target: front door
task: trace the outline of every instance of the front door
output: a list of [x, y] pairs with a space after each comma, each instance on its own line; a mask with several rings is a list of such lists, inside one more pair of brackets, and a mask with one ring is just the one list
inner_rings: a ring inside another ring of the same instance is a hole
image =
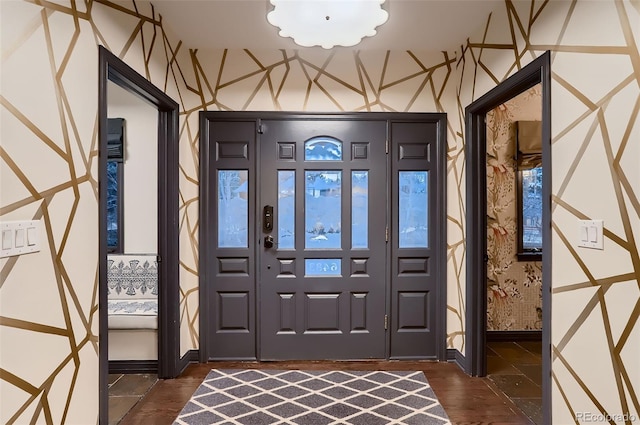
[[443, 114], [363, 113], [359, 114], [306, 114], [243, 112], [202, 112], [201, 117], [199, 272], [200, 280], [200, 360], [385, 359], [445, 359], [446, 255], [444, 187], [446, 122]]
[[260, 258], [259, 263], [260, 359], [356, 359], [385, 357], [386, 273], [387, 174], [385, 148], [386, 126], [385, 121], [307, 120], [266, 120], [262, 121], [260, 148], [261, 169], [260, 173], [262, 216]]

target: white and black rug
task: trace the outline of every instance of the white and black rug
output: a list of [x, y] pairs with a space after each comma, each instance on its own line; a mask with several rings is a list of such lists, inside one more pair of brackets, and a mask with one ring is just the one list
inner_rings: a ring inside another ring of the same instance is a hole
[[407, 371], [336, 371], [268, 370], [218, 370], [214, 369], [207, 376], [180, 413], [174, 424], [187, 425], [239, 424], [244, 425], [282, 424], [297, 425], [326, 425], [333, 424], [376, 425], [388, 424], [429, 425], [450, 424], [449, 420], [422, 372]]

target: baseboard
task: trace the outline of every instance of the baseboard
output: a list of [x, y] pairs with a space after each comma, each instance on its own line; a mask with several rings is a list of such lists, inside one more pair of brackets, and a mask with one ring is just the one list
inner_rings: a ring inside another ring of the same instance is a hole
[[158, 360], [109, 360], [109, 374], [118, 373], [126, 374], [141, 373], [158, 373]]
[[531, 330], [529, 331], [486, 331], [486, 340], [494, 342], [503, 341], [542, 341], [542, 330]]
[[467, 369], [465, 367], [466, 361], [466, 360], [464, 356], [459, 350], [455, 349], [447, 349], [447, 360], [448, 362], [452, 362], [458, 365], [463, 371]]
[[181, 375], [190, 363], [195, 363], [199, 362], [199, 350], [188, 350], [183, 357], [181, 357], [178, 363], [178, 376]]

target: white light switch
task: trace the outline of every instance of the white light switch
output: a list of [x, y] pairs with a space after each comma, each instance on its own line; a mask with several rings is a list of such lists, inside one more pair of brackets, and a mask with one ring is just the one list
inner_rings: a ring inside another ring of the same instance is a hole
[[12, 248], [13, 236], [13, 231], [11, 230], [4, 230], [3, 228], [2, 233], [2, 250], [8, 250]]
[[588, 232], [589, 238], [588, 236], [588, 241], [592, 243], [596, 243], [598, 240], [598, 228], [595, 226], [589, 226], [588, 228]]
[[579, 235], [578, 246], [581, 247], [604, 250], [603, 224], [603, 220], [579, 220]]
[[580, 238], [581, 242], [587, 242], [589, 241], [588, 230], [587, 226], [580, 226]]
[[32, 226], [27, 228], [27, 245], [30, 246], [35, 246], [38, 242], [38, 232], [36, 227]]
[[15, 246], [16, 248], [20, 248], [24, 247], [25, 241], [25, 229], [23, 228], [19, 228], [15, 230]]

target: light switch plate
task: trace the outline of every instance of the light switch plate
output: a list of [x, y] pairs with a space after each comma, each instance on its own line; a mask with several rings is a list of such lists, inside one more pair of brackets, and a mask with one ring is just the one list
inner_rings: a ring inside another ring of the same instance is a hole
[[0, 258], [15, 256], [40, 251], [40, 242], [41, 220], [27, 220], [23, 221], [9, 221], [0, 223], [0, 230], [2, 233], [2, 250], [0, 250]]
[[603, 224], [603, 220], [579, 220], [578, 239], [577, 246], [580, 247], [604, 250]]

